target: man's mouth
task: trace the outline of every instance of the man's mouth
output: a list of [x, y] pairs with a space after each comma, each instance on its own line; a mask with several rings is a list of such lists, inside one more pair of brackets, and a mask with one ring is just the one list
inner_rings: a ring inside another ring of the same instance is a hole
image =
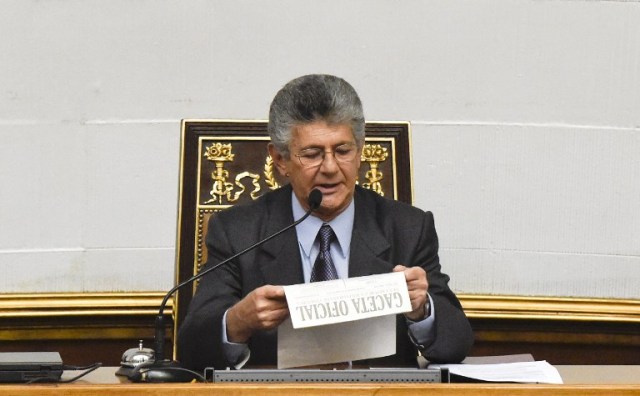
[[315, 186], [322, 192], [325, 193], [330, 193], [338, 187], [338, 184], [320, 184]]

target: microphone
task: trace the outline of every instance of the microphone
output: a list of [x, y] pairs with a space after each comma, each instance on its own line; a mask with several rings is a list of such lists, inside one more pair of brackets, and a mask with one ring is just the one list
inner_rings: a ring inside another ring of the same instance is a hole
[[126, 377], [133, 382], [152, 382], [156, 383], [167, 382], [190, 382], [195, 379], [203, 379], [199, 374], [181, 367], [176, 361], [165, 359], [164, 348], [165, 341], [164, 320], [163, 312], [169, 299], [176, 291], [242, 255], [260, 246], [286, 231], [296, 226], [310, 216], [312, 212], [319, 208], [322, 200], [322, 192], [317, 189], [313, 189], [308, 196], [307, 203], [309, 207], [308, 211], [299, 219], [286, 227], [252, 245], [232, 256], [178, 284], [171, 289], [164, 297], [160, 306], [158, 314], [155, 319], [155, 336], [154, 340], [155, 350], [155, 361], [142, 363], [134, 368]]

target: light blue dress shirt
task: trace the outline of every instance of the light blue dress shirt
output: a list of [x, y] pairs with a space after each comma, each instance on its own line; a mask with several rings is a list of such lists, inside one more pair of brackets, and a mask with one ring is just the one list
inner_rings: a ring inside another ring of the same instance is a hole
[[[353, 228], [355, 209], [353, 200], [346, 209], [332, 221], [328, 222], [337, 237], [337, 242], [330, 244], [330, 253], [339, 278], [348, 278], [348, 263], [350, 248], [351, 237]], [[296, 226], [296, 230], [302, 262], [303, 275], [305, 283], [309, 283], [314, 263], [319, 253], [320, 244], [317, 238], [317, 235], [322, 225], [326, 223], [322, 220], [314, 216], [310, 217]], [[306, 212], [302, 207], [296, 198], [292, 195], [292, 200], [293, 216], [296, 220], [302, 217]]]

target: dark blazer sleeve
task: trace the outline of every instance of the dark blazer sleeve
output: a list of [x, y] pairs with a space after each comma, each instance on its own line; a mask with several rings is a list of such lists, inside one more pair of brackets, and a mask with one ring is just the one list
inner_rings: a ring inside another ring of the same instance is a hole
[[[435, 307], [434, 340], [431, 344], [421, 346], [422, 353], [429, 361], [454, 363], [463, 360], [473, 343], [473, 334], [468, 320], [462, 309], [460, 302], [448, 285], [449, 277], [443, 273], [438, 254], [439, 247], [433, 214], [404, 203], [384, 198], [373, 192], [356, 187], [356, 212], [351, 249], [350, 276], [360, 276], [391, 271], [395, 265], [403, 265], [408, 267], [419, 266], [425, 270], [429, 286], [428, 291]], [[393, 361], [384, 360], [383, 363], [415, 364], [416, 348], [407, 333], [407, 322], [403, 315], [398, 315], [396, 356]]]
[[[226, 310], [255, 289], [266, 284], [281, 285], [301, 283], [303, 279], [295, 229], [291, 229], [255, 249], [251, 250], [203, 277], [191, 302], [185, 319], [180, 328], [177, 338], [179, 357], [183, 366], [196, 370], [201, 370], [207, 367], [223, 369], [235, 363], [227, 361], [222, 349], [222, 319]], [[215, 265], [289, 225], [293, 222], [290, 187], [285, 186], [262, 196], [249, 204], [234, 206], [218, 213], [209, 220], [206, 241], [208, 255], [205, 268]], [[276, 330], [268, 330], [254, 333], [248, 345], [252, 355], [246, 364], [261, 365], [276, 364]]]
[[[222, 319], [225, 311], [238, 301], [241, 295], [241, 289], [238, 270], [235, 264], [231, 262], [206, 275], [200, 280], [197, 291], [189, 306], [187, 315], [179, 330], [177, 339], [181, 362], [184, 367], [198, 370], [202, 370], [206, 367], [224, 368], [229, 365], [222, 352]], [[205, 268], [216, 264], [226, 257], [230, 257], [234, 253], [230, 249], [229, 236], [224, 225], [224, 219], [225, 215], [221, 212], [209, 220], [208, 231], [206, 237], [206, 243], [208, 250], [208, 257]]]
[[430, 362], [459, 362], [465, 358], [473, 343], [473, 335], [471, 327], [458, 299], [448, 285], [449, 277], [441, 271], [441, 267], [438, 255], [438, 239], [434, 224], [434, 219], [431, 212], [425, 212], [415, 263], [425, 268], [429, 285], [428, 291], [432, 298], [435, 310], [435, 338], [433, 344], [425, 346], [423, 353]]

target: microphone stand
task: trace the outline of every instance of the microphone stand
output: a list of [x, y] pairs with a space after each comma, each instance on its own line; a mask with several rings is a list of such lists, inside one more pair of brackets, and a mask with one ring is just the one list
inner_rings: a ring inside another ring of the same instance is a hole
[[242, 255], [250, 251], [272, 239], [286, 231], [296, 226], [310, 216], [312, 212], [320, 206], [322, 199], [322, 193], [318, 190], [314, 188], [309, 195], [308, 200], [309, 210], [299, 219], [286, 227], [213, 266], [197, 274], [173, 287], [164, 297], [160, 306], [158, 314], [155, 319], [155, 336], [154, 341], [155, 358], [153, 362], [143, 363], [135, 367], [128, 377], [132, 382], [191, 382], [192, 380], [202, 378], [199, 374], [181, 367], [178, 362], [171, 360], [165, 359], [164, 347], [165, 341], [164, 310], [169, 299], [176, 291]]

